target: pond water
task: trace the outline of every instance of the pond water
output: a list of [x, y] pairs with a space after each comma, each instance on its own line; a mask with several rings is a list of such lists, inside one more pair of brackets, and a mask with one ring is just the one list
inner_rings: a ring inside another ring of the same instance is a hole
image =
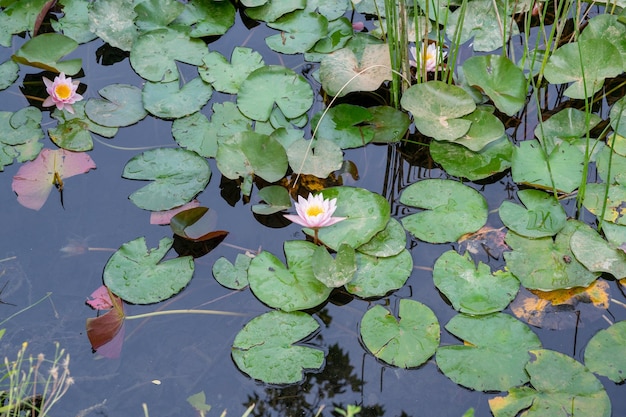
[[[2, 324], [7, 332], [0, 341], [0, 354], [11, 357], [26, 340], [29, 352], [53, 355], [55, 340], [72, 356], [70, 368], [75, 383], [53, 410], [52, 416], [142, 416], [141, 404], [146, 403], [151, 417], [198, 415], [185, 399], [203, 390], [215, 416], [226, 408], [231, 416], [239, 415], [254, 402], [253, 416], [291, 416], [330, 415], [333, 408], [356, 404], [362, 406], [361, 416], [460, 416], [472, 407], [476, 416], [491, 416], [487, 400], [500, 393], [483, 393], [460, 387], [440, 372], [433, 358], [419, 368], [407, 370], [390, 366], [374, 358], [360, 342], [359, 323], [364, 313], [376, 303], [397, 311], [399, 300], [407, 297], [424, 303], [434, 311], [442, 326], [457, 314], [433, 284], [432, 269], [436, 259], [447, 250], [459, 248], [459, 244], [429, 245], [410, 237], [408, 243], [415, 267], [405, 286], [383, 299], [366, 301], [338, 293], [312, 313], [323, 327], [309, 342], [327, 353], [322, 371], [307, 373], [304, 383], [288, 386], [272, 386], [255, 381], [237, 369], [230, 356], [233, 339], [250, 319], [270, 310], [247, 290], [231, 291], [218, 284], [212, 276], [212, 265], [220, 256], [232, 260], [238, 253], [262, 249], [282, 257], [284, 241], [306, 238], [298, 225], [266, 226], [251, 211], [252, 202], [244, 202], [234, 190], [232, 181], [221, 178], [214, 161], [210, 161], [213, 178], [197, 199], [217, 213], [217, 228], [230, 232], [222, 244], [197, 260], [193, 280], [180, 294], [162, 303], [148, 306], [128, 305], [128, 315], [164, 309], [204, 308], [244, 313], [243, 317], [186, 315], [164, 316], [126, 322], [123, 350], [118, 359], [104, 359], [93, 353], [85, 329], [85, 320], [96, 315], [85, 303], [86, 297], [101, 284], [104, 265], [119, 245], [144, 235], [149, 247], [156, 247], [161, 238], [172, 235], [170, 227], [149, 225], [149, 212], [137, 208], [127, 197], [141, 186], [120, 176], [129, 159], [148, 147], [172, 146], [171, 122], [149, 117], [137, 124], [120, 129], [113, 139], [99, 138], [90, 154], [98, 169], [66, 180], [62, 203], [55, 189], [41, 211], [28, 210], [17, 202], [10, 184], [20, 164], [8, 165], [0, 175], [0, 231], [0, 288], [7, 283], [0, 295], [0, 321], [38, 301], [44, 300]], [[383, 195], [392, 205], [392, 215], [400, 219], [407, 211], [399, 202], [399, 194], [409, 185], [424, 178], [449, 178], [441, 169], [432, 168], [420, 145], [373, 145], [345, 152], [345, 159], [356, 163], [359, 179], [343, 174], [344, 185], [355, 185]], [[568, 311], [554, 312], [551, 325], [533, 329], [546, 348], [562, 352], [582, 362], [583, 348], [598, 330], [608, 327], [603, 315], [615, 322], [626, 319], [626, 309], [614, 303], [607, 311], [580, 304]], [[126, 59], [109, 66], [98, 62], [97, 55], [104, 42], [97, 40], [81, 46], [70, 57], [82, 57], [85, 78], [79, 78], [87, 87], [84, 98], [97, 97], [97, 90], [114, 83], [143, 84]], [[310, 68], [297, 56], [280, 56], [266, 47], [264, 37], [276, 33], [260, 25], [248, 31], [239, 18], [226, 37], [211, 42], [208, 47], [229, 57], [233, 47], [242, 44], [263, 53], [266, 64], [282, 64], [310, 78]], [[487, 225], [494, 228], [502, 226], [496, 210], [504, 200], [516, 201], [516, 187], [508, 173], [496, 179], [468, 184], [486, 195], [490, 213]], [[19, 90], [25, 76], [40, 74], [35, 68], [22, 68], [18, 82], [0, 94], [1, 111], [17, 111], [29, 103]], [[626, 415], [624, 387], [599, 376], [612, 401], [613, 416]], [[481, 246], [474, 257], [496, 269], [504, 265], [501, 255], [492, 259]], [[16, 38], [13, 48], [0, 48], [0, 62], [6, 61], [24, 41]], [[611, 298], [626, 302], [616, 282], [609, 280]], [[442, 328], [441, 345], [458, 344], [458, 340]], [[233, 100], [230, 96], [215, 93], [210, 103]], [[56, 122], [44, 111], [43, 129]], [[194, 69], [181, 66], [183, 75], [192, 78]], [[523, 139], [524, 128], [517, 128], [517, 139]], [[323, 107], [318, 97], [317, 110]], [[47, 148], [55, 146], [46, 139]]]

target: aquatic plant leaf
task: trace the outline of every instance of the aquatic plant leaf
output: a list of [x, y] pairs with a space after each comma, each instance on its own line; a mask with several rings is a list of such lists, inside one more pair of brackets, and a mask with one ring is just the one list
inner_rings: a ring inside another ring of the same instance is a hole
[[298, 10], [281, 17], [267, 25], [281, 32], [280, 34], [273, 35], [266, 38], [266, 44], [274, 51], [285, 54], [293, 54], [304, 53], [313, 47], [321, 38], [327, 34], [328, 28], [328, 21], [322, 14]]
[[487, 178], [504, 171], [510, 167], [514, 150], [514, 146], [506, 135], [492, 142], [478, 152], [472, 151], [465, 146], [450, 142], [440, 141], [432, 141], [429, 148], [430, 154], [434, 161], [441, 165], [449, 175], [464, 178], [475, 181]]
[[440, 325], [433, 311], [425, 305], [416, 301], [402, 298], [399, 303], [398, 319], [381, 305], [377, 305], [370, 309], [363, 315], [360, 325], [360, 333], [364, 344], [373, 355], [382, 361], [401, 368], [411, 368], [419, 366], [426, 362], [436, 351], [440, 341]]
[[302, 312], [292, 312], [272, 311], [256, 317], [246, 324], [242, 330], [237, 334], [233, 343], [232, 356], [239, 369], [247, 374], [252, 378], [271, 384], [293, 384], [302, 380], [307, 369], [316, 370], [321, 368], [324, 362], [324, 352], [314, 347], [296, 343], [308, 337], [319, 329], [317, 321], [307, 314]]
[[588, 269], [593, 272], [605, 272], [611, 274], [618, 280], [626, 277], [626, 254], [624, 251], [614, 247], [601, 237], [595, 230], [588, 226], [584, 227], [581, 226], [572, 234], [570, 242], [570, 247], [576, 258], [580, 262]]
[[[511, 3], [497, 1], [495, 4], [490, 0], [473, 0], [471, 7], [466, 8], [459, 8], [451, 13], [446, 23], [446, 33], [450, 39], [457, 39], [457, 32], [460, 31], [460, 37], [458, 41], [463, 44], [473, 38], [472, 46], [474, 51], [488, 52], [500, 48], [508, 41], [510, 37], [519, 34], [519, 30], [517, 24], [511, 17], [513, 11]], [[506, 39], [503, 39], [502, 22], [502, 18], [506, 18]], [[507, 9], [503, 6], [508, 5]]]
[[0, 112], [0, 143], [11, 146], [19, 145], [37, 141], [43, 137], [43, 132], [41, 129], [42, 114], [40, 110], [34, 107], [26, 107], [14, 112]]
[[321, 14], [325, 16], [329, 21], [335, 19], [339, 20], [344, 14], [351, 6], [350, 0], [308, 0], [307, 3], [307, 10], [317, 10]]
[[236, 10], [232, 3], [228, 1], [211, 1], [209, 2], [191, 2], [185, 3], [185, 7], [182, 13], [173, 21], [172, 26], [181, 26], [191, 28], [189, 35], [193, 38], [200, 38], [210, 36], [219, 36], [224, 34], [234, 25]]
[[198, 68], [198, 73], [203, 80], [211, 84], [218, 91], [233, 94], [237, 94], [241, 85], [250, 74], [257, 69], [265, 66], [262, 55], [252, 49], [243, 47], [235, 47], [231, 55], [231, 59], [230, 64], [220, 52], [213, 51], [209, 52], [203, 59], [203, 65]]
[[218, 230], [214, 230], [217, 223], [217, 213], [206, 207], [192, 207], [178, 213], [171, 218], [170, 226], [175, 235], [187, 240], [194, 242], [200, 242], [220, 239], [218, 243], [228, 235], [228, 231]]
[[463, 341], [464, 345], [452, 345], [439, 347], [436, 354], [437, 365], [442, 372], [454, 382], [468, 388], [480, 391], [504, 391], [527, 382], [529, 378], [524, 369], [529, 360], [528, 350], [541, 348], [541, 342], [535, 333], [526, 325], [507, 314], [501, 313], [493, 313], [488, 315], [474, 317], [463, 314], [459, 314], [453, 317], [445, 327], [449, 332]]
[[179, 77], [176, 61], [192, 65], [201, 66], [204, 55], [208, 52], [206, 45], [202, 40], [190, 38], [188, 34], [167, 28], [163, 28], [141, 34], [133, 44], [130, 54], [130, 62], [134, 70], [142, 77], [155, 83], [161, 82], [165, 83], [177, 81]]
[[306, 79], [289, 68], [274, 65], [259, 68], [250, 73], [240, 86], [237, 98], [237, 105], [242, 114], [251, 119], [259, 121], [267, 121], [275, 105], [279, 107], [283, 114], [288, 118], [295, 118], [304, 114], [313, 105], [313, 91]]
[[205, 413], [210, 411], [211, 407], [209, 404], [206, 404], [206, 397], [204, 391], [202, 391], [188, 397], [187, 402], [196, 410], [201, 413]]
[[315, 278], [324, 283], [327, 287], [334, 288], [340, 287], [351, 281], [355, 274], [357, 269], [355, 254], [354, 249], [346, 244], [341, 244], [338, 250], [335, 258], [333, 258], [324, 246], [318, 246], [313, 253], [312, 265]]
[[510, 388], [507, 396], [500, 396], [489, 399], [489, 405], [494, 417], [514, 417], [522, 413], [526, 417], [538, 417], [542, 416], [563, 417], [575, 415], [601, 417], [611, 417], [611, 406], [609, 398], [603, 386], [589, 370], [574, 359], [561, 353], [545, 349], [530, 350], [531, 359], [526, 366], [526, 370], [530, 378], [531, 387], [527, 386]]
[[[589, 19], [584, 29], [577, 40], [581, 41], [591, 39], [603, 39], [609, 42], [616, 47], [622, 58], [623, 68], [626, 72], [626, 28], [623, 23], [619, 21], [619, 16], [616, 14], [611, 14], [607, 13], [594, 16]], [[624, 8], [625, 4], [618, 7]]]
[[482, 106], [462, 118], [471, 122], [470, 129], [462, 136], [453, 140], [456, 143], [462, 145], [475, 152], [479, 152], [491, 143], [500, 139], [506, 136], [503, 123], [493, 113], [493, 108], [489, 106]]
[[8, 60], [0, 64], [0, 90], [3, 90], [11, 86], [18, 77], [19, 73], [19, 65], [15, 62], [11, 60]]
[[[618, 135], [622, 137], [626, 136], [626, 97], [623, 97], [612, 105], [610, 112], [610, 125]], [[618, 152], [621, 156], [626, 156], [625, 152]]]
[[[109, 298], [111, 309], [105, 314], [95, 318], [88, 318], [86, 321], [86, 328], [88, 337], [92, 348], [105, 356], [111, 358], [118, 357], [121, 350], [123, 339], [125, 317], [124, 304], [120, 298], [114, 295]], [[108, 297], [109, 293], [105, 286], [101, 286], [105, 289]]]
[[405, 205], [425, 209], [424, 211], [406, 216], [401, 219], [403, 226], [416, 237], [424, 241], [432, 243], [443, 243], [456, 241], [465, 234], [477, 231], [486, 223], [488, 214], [486, 201], [482, 195], [475, 190], [459, 182], [439, 179], [429, 179], [414, 183], [405, 189], [400, 198], [400, 202]]
[[621, 353], [623, 348], [626, 344], [626, 321], [621, 321], [613, 324], [608, 328], [597, 332], [589, 341], [585, 349], [584, 356], [584, 360], [585, 364], [589, 370], [600, 375], [605, 376], [614, 382], [620, 384], [626, 380], [626, 357]]
[[103, 99], [93, 98], [89, 99], [85, 107], [85, 112], [91, 120], [100, 125], [110, 127], [120, 127], [129, 126], [138, 122], [146, 117], [147, 113], [143, 106], [142, 95], [142, 90], [134, 86], [125, 84], [112, 84], [102, 88], [98, 92]]
[[472, 315], [483, 315], [504, 310], [515, 297], [519, 289], [519, 282], [511, 273], [504, 271], [497, 271], [492, 274], [489, 266], [481, 262], [476, 265], [469, 254], [460, 255], [453, 249], [442, 254], [435, 263], [433, 271], [433, 278], [435, 285], [450, 301], [455, 309], [460, 312]]
[[357, 272], [353, 279], [345, 286], [347, 291], [352, 294], [362, 298], [381, 297], [404, 286], [412, 272], [413, 266], [413, 259], [409, 251], [404, 249], [396, 255], [385, 257], [377, 257], [358, 252], [356, 257], [357, 265]]
[[548, 237], [532, 239], [526, 238], [512, 232], [507, 233], [506, 242], [512, 251], [503, 253], [510, 272], [516, 276], [524, 287], [544, 291], [549, 291], [559, 289], [565, 289], [578, 286], [586, 287], [598, 277], [599, 273], [591, 272], [576, 259], [570, 248], [570, 238], [578, 228], [584, 227], [584, 223], [570, 219], [557, 235], [555, 239]]
[[215, 261], [212, 268], [212, 272], [214, 277], [218, 283], [227, 288], [235, 290], [239, 290], [244, 288], [249, 285], [248, 278], [248, 269], [253, 257], [246, 254], [237, 254], [234, 265], [224, 257], [221, 257]]
[[187, 285], [193, 276], [194, 268], [193, 258], [189, 256], [175, 258], [162, 261], [162, 260], [173, 244], [173, 239], [165, 237], [160, 240], [158, 248], [147, 249], [144, 236], [125, 243], [110, 257], [104, 269], [103, 276], [104, 284], [109, 288], [111, 292], [127, 302], [135, 304], [150, 304], [165, 300], [177, 294]]
[[614, 77], [623, 72], [623, 63], [619, 50], [608, 41], [603, 39], [589, 39], [570, 43], [560, 46], [550, 57], [544, 69], [544, 76], [551, 84], [572, 83], [564, 92], [566, 96], [576, 99], [583, 99], [591, 96], [602, 88], [605, 78]]
[[49, 129], [48, 134], [51, 140], [58, 146], [64, 149], [77, 152], [88, 151], [93, 148], [92, 132], [106, 138], [111, 138], [117, 134], [117, 127], [108, 127], [100, 125], [86, 116], [85, 111], [86, 103], [81, 101], [73, 104], [74, 114], [56, 109], [52, 112], [52, 117], [58, 121], [57, 126]]
[[416, 128], [424, 135], [432, 137], [437, 140], [446, 140], [451, 141], [461, 137], [469, 131], [472, 121], [460, 117], [471, 114], [476, 108], [476, 104], [469, 94], [460, 87], [448, 84], [437, 80], [413, 85], [404, 92], [401, 101], [402, 107], [413, 115]]
[[371, 240], [358, 247], [357, 250], [361, 253], [376, 257], [385, 257], [397, 255], [406, 248], [406, 232], [399, 221], [392, 217], [383, 230], [374, 235]]
[[526, 101], [527, 89], [526, 79], [522, 70], [515, 65], [508, 57], [501, 55], [478, 55], [469, 58], [463, 62], [463, 72], [468, 84], [474, 87], [479, 87], [493, 102], [498, 109], [507, 115], [511, 116], [518, 112], [524, 105]]
[[576, 139], [586, 136], [588, 131], [594, 128], [602, 119], [595, 114], [586, 114], [582, 111], [571, 107], [560, 111], [538, 125], [535, 129], [534, 134], [546, 148], [548, 152], [554, 151], [554, 146], [565, 140], [573, 145]]
[[[369, 241], [379, 232], [385, 228], [390, 218], [390, 206], [386, 199], [378, 194], [362, 188], [341, 186], [324, 189], [322, 193], [325, 199], [337, 198], [337, 209], [333, 216], [348, 218], [333, 225], [319, 230], [319, 239], [327, 246], [336, 251], [342, 243], [346, 243], [354, 248], [358, 247]], [[306, 234], [313, 235], [311, 229], [305, 229]]]
[[[327, 54], [344, 47], [354, 34], [354, 30], [350, 21], [345, 17], [329, 17], [327, 14], [328, 24], [327, 33], [320, 39], [314, 45], [305, 56], [305, 61], [319, 62]], [[326, 2], [332, 7], [332, 5], [338, 5], [342, 2], [340, 2], [330, 0]], [[311, 4], [309, 0], [308, 4], [309, 8]]]
[[[520, 143], [513, 154], [512, 165], [512, 177], [515, 182], [552, 190], [553, 185], [559, 192], [570, 193], [579, 187], [582, 176], [584, 161], [584, 154], [574, 146], [564, 142], [554, 147], [553, 151], [546, 155], [540, 143], [536, 140], [528, 140]], [[547, 168], [550, 163], [550, 170]]]
[[564, 209], [560, 202], [552, 195], [539, 190], [526, 189], [518, 191], [518, 197], [526, 208], [509, 201], [503, 201], [499, 209], [499, 214], [502, 221], [507, 228], [520, 235], [532, 238], [544, 237], [556, 235], [566, 224], [567, 217]]
[[340, 146], [329, 140], [320, 138], [315, 141], [314, 145], [311, 145], [310, 140], [300, 139], [291, 144], [287, 150], [287, 154], [290, 166], [295, 173], [313, 175], [319, 178], [326, 178], [334, 171], [340, 169], [343, 163], [343, 153]]
[[157, 211], [153, 211], [150, 215], [150, 224], [165, 225], [170, 224], [171, 218], [182, 211], [190, 209], [196, 207], [200, 207], [200, 203], [196, 198], [188, 203], [178, 207], [169, 210]]
[[269, 215], [291, 208], [291, 200], [288, 190], [282, 186], [272, 185], [261, 188], [257, 194], [257, 195], [260, 200], [266, 202], [263, 204], [256, 204], [252, 206], [252, 210], [255, 214], [264, 215]]
[[185, 8], [185, 5], [179, 2], [170, 0], [147, 0], [136, 4], [134, 9], [137, 14], [134, 23], [142, 32], [146, 32], [167, 27], [172, 22], [182, 13]]
[[282, 1], [269, 0], [271, 1], [253, 2], [259, 6], [250, 7], [245, 10], [245, 14], [252, 19], [267, 22], [273, 22], [282, 16], [294, 11], [304, 9], [306, 6], [306, 0], [280, 0]]
[[615, 223], [621, 225], [626, 225], [626, 216], [624, 216], [623, 205], [626, 200], [626, 185], [618, 184], [608, 186], [608, 194], [607, 192], [607, 184], [591, 183], [586, 186], [583, 203], [584, 207], [592, 213], [599, 217], [601, 216], [604, 208], [604, 216], [603, 220]]
[[54, 19], [50, 19], [50, 23], [52, 27], [56, 32], [61, 33], [73, 39], [80, 44], [87, 43], [97, 38], [97, 35], [89, 29], [89, 20], [88, 16], [89, 2], [85, 2], [81, 0], [63, 0], [63, 16]]
[[211, 97], [213, 92], [212, 87], [207, 83], [203, 81], [200, 77], [196, 77], [188, 82], [180, 89], [178, 81], [153, 83], [154, 82], [146, 82], [142, 95], [145, 109], [152, 114], [161, 118], [168, 119], [175, 119], [190, 115], [198, 111], [207, 104]]
[[21, 64], [31, 66], [58, 73], [63, 72], [69, 76], [75, 75], [80, 71], [82, 64], [82, 59], [70, 59], [63, 61], [60, 59], [77, 49], [78, 43], [72, 39], [61, 34], [53, 33], [46, 33], [36, 36], [29, 40], [20, 47], [12, 57], [13, 60]]
[[33, 36], [35, 25], [40, 12], [48, 0], [32, 0], [34, 1], [24, 2], [11, 1], [2, 3], [3, 11], [0, 15], [0, 45], [7, 47], [11, 47], [12, 35], [28, 31]]
[[89, 24], [90, 30], [100, 38], [112, 46], [128, 52], [139, 35], [139, 28], [133, 23], [137, 16], [134, 10], [135, 3], [124, 0], [110, 0], [103, 2], [91, 2], [88, 7], [89, 13]]
[[246, 178], [250, 180], [254, 174], [269, 182], [279, 181], [286, 173], [288, 166], [287, 156], [285, 150], [279, 142], [270, 136], [250, 131], [236, 133], [228, 139], [224, 139], [219, 145], [216, 158], [218, 168], [223, 175], [230, 179]]
[[48, 149], [43, 149], [35, 160], [23, 164], [13, 178], [12, 189], [18, 195], [17, 200], [21, 205], [34, 210], [38, 210], [43, 206], [56, 183], [59, 188], [63, 186], [63, 180], [76, 175], [84, 173], [97, 167], [88, 154], [71, 152], [63, 149], [54, 150]]
[[355, 148], [364, 146], [372, 140], [374, 136], [374, 131], [369, 123], [372, 119], [372, 115], [369, 110], [363, 107], [351, 104], [343, 103], [332, 107], [325, 112], [318, 113], [313, 117], [311, 122], [312, 128], [318, 138], [323, 138], [329, 140], [338, 145], [341, 149]]
[[372, 116], [370, 123], [374, 131], [373, 143], [394, 143], [402, 140], [410, 125], [411, 121], [408, 115], [404, 112], [396, 109], [390, 106], [375, 106], [368, 109]]
[[366, 44], [359, 59], [353, 50], [349, 48], [343, 48], [335, 51], [323, 58], [320, 64], [319, 75], [323, 88], [329, 95], [341, 97], [351, 92], [366, 91], [374, 91], [379, 88], [384, 81], [391, 80], [392, 76], [388, 44]]
[[611, 146], [600, 146], [601, 148], [596, 157], [596, 165], [597, 171], [600, 177], [604, 182], [609, 184], [622, 183], [626, 184], [626, 156], [622, 156], [611, 148]]
[[310, 242], [302, 241], [285, 241], [284, 250], [287, 263], [287, 267], [275, 256], [267, 251], [263, 251], [253, 258], [248, 269], [248, 277], [250, 288], [256, 297], [269, 306], [286, 311], [304, 310], [315, 307], [326, 300], [332, 289], [327, 287], [321, 282], [315, 278], [312, 267], [312, 257], [317, 246]]
[[129, 197], [134, 204], [143, 209], [154, 211], [168, 210], [186, 203], [190, 201], [207, 186], [211, 175], [210, 167], [205, 159], [199, 156], [194, 152], [178, 148], [159, 148], [146, 151], [134, 157], [125, 165], [122, 177], [129, 179], [154, 181], [132, 193]]

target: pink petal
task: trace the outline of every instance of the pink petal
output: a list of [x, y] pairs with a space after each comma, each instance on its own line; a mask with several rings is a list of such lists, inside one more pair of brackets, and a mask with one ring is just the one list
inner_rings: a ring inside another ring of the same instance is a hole
[[182, 211], [201, 206], [198, 200], [195, 199], [190, 202], [184, 205], [170, 210], [164, 211], [152, 212], [150, 218], [150, 224], [165, 225], [170, 224], [171, 218]]
[[110, 297], [108, 289], [105, 285], [101, 285], [91, 294], [86, 302], [89, 306], [96, 310], [109, 310], [113, 308], [113, 304]]
[[298, 224], [305, 227], [311, 227], [311, 225], [298, 215], [294, 215], [284, 214], [283, 216], [294, 223]]

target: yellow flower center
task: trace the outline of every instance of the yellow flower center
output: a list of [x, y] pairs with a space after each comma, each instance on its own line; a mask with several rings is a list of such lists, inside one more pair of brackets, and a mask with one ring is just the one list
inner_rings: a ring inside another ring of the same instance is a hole
[[58, 84], [55, 89], [55, 93], [58, 98], [63, 100], [68, 99], [71, 95], [72, 90], [71, 89], [69, 85], [65, 84]]
[[307, 208], [306, 213], [307, 216], [312, 217], [316, 216], [324, 212], [324, 211], [323, 207], [319, 206], [311, 206]]

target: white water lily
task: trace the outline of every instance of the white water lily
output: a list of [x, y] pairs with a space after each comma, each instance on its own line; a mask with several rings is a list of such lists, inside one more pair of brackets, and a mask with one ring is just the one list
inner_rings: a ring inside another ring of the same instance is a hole
[[438, 47], [436, 44], [432, 43], [427, 46], [425, 51], [423, 50], [424, 46], [422, 42], [422, 48], [418, 54], [416, 46], [411, 46], [410, 51], [412, 58], [409, 62], [411, 66], [416, 67], [418, 59], [420, 63], [420, 68], [425, 68], [427, 73], [436, 71], [439, 65], [447, 55], [447, 52]]
[[329, 226], [347, 218], [345, 217], [334, 217], [332, 216], [336, 209], [336, 198], [330, 199], [324, 199], [322, 194], [315, 195], [310, 194], [306, 200], [302, 196], [298, 196], [298, 201], [295, 206], [298, 215], [291, 215], [285, 214], [284, 217], [297, 224], [316, 230], [322, 227]]

